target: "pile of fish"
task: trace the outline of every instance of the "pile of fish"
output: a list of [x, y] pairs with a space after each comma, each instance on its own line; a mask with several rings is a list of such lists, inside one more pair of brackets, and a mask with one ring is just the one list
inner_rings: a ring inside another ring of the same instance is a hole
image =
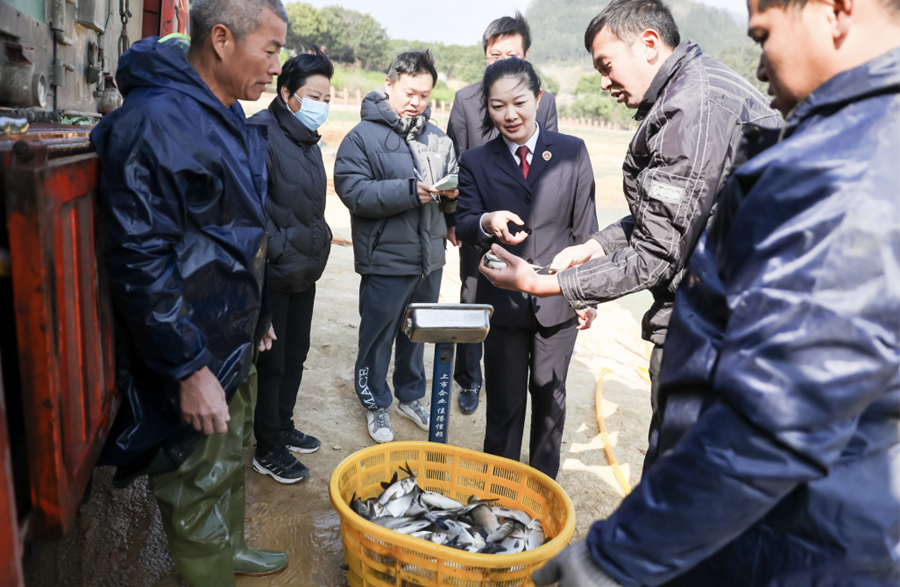
[[443, 545], [474, 553], [497, 554], [517, 553], [537, 548], [546, 542], [541, 520], [532, 518], [520, 510], [492, 505], [496, 500], [471, 499], [467, 505], [441, 494], [420, 489], [414, 474], [407, 464], [400, 469], [409, 476], [399, 480], [396, 472], [391, 481], [381, 483], [384, 490], [380, 496], [363, 501], [353, 495], [350, 505], [357, 514], [387, 529]]

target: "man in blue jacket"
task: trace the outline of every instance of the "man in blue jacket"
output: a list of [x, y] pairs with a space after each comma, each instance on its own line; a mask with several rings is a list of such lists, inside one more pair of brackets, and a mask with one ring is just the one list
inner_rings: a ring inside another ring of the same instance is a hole
[[788, 119], [782, 133], [758, 133], [745, 146], [759, 154], [737, 170], [726, 185], [714, 221], [699, 242], [677, 296], [660, 375], [664, 413], [659, 458], [636, 489], [607, 520], [595, 522], [586, 540], [569, 547], [534, 575], [535, 584], [568, 587], [596, 585], [775, 586], [897, 586], [900, 579], [900, 188], [900, 0], [750, 0], [749, 35], [763, 47], [758, 77], [769, 82], [775, 105]]
[[100, 200], [108, 246], [105, 256], [115, 308], [117, 385], [124, 399], [100, 462], [118, 467], [115, 483], [122, 485], [145, 473], [159, 506], [175, 565], [188, 586], [234, 586], [234, 573], [263, 575], [286, 567], [286, 554], [252, 549], [244, 542], [244, 471], [241, 459], [251, 437], [255, 388], [254, 351], [269, 348], [274, 337], [267, 318], [261, 315], [267, 237], [264, 207], [267, 140], [258, 127], [247, 127], [239, 99], [257, 100], [280, 69], [277, 53], [285, 41], [287, 16], [280, 0], [193, 0], [191, 11], [192, 38], [143, 38], [121, 57], [117, 74], [118, 86], [125, 96], [124, 106], [103, 119], [90, 136], [101, 160]]

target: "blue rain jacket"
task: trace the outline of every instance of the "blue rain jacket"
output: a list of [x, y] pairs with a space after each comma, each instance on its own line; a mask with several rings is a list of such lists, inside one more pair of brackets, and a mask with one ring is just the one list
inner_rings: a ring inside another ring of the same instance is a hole
[[259, 338], [261, 308], [265, 270], [267, 235], [264, 208], [267, 142], [264, 127], [248, 126], [239, 102], [226, 109], [187, 61], [188, 42], [175, 38], [161, 42], [155, 37], [138, 40], [121, 58], [116, 78], [125, 99], [122, 107], [103, 118], [90, 135], [101, 161], [100, 202], [107, 243], [104, 257], [116, 313], [116, 356], [117, 386], [124, 399], [99, 463], [155, 470], [151, 462], [163, 447], [175, 466], [204, 438], [181, 419], [178, 397], [178, 383], [206, 365], [218, 377], [229, 401], [250, 370], [255, 339]]
[[675, 436], [635, 490], [607, 520], [595, 523], [587, 538], [595, 561], [622, 585], [749, 586], [892, 586], [900, 584], [900, 259], [900, 52], [899, 48], [831, 79], [813, 92], [789, 117], [781, 140], [742, 166], [726, 184], [714, 222], [699, 243], [677, 297], [661, 370], [661, 401], [666, 401], [661, 442], [666, 442], [666, 420], [691, 422], [679, 439]]

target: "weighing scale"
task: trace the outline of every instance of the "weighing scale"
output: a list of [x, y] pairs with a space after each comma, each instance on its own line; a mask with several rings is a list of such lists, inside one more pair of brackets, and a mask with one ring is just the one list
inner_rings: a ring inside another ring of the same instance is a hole
[[491, 305], [469, 304], [409, 304], [405, 314], [403, 331], [413, 343], [434, 343], [435, 347], [429, 438], [431, 442], [447, 443], [454, 352], [456, 343], [480, 343], [484, 341], [490, 329], [490, 318], [494, 309]]

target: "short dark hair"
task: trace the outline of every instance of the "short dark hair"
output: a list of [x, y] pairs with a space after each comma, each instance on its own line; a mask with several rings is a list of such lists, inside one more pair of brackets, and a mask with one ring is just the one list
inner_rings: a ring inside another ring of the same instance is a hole
[[[793, 7], [801, 9], [807, 4], [807, 0], [759, 0], [758, 9], [761, 12], [773, 7], [785, 9]], [[881, 4], [894, 16], [900, 15], [900, 0], [881, 0]]]
[[230, 30], [238, 42], [258, 28], [260, 23], [259, 15], [264, 8], [268, 8], [282, 20], [288, 23], [288, 17], [281, 0], [193, 0], [190, 9], [190, 25], [191, 46], [198, 49], [205, 41], [214, 26], [218, 24], [223, 24]]
[[482, 123], [482, 135], [487, 136], [494, 128], [494, 124], [490, 114], [489, 107], [490, 93], [496, 81], [506, 78], [517, 78], [537, 97], [541, 91], [541, 83], [540, 78], [534, 68], [528, 61], [514, 56], [507, 59], [499, 60], [487, 67], [483, 78], [482, 91], [483, 118]]
[[404, 74], [414, 77], [418, 75], [427, 73], [431, 75], [434, 85], [437, 81], [437, 72], [435, 66], [434, 57], [429, 49], [425, 49], [421, 51], [411, 51], [401, 53], [395, 57], [388, 72], [387, 76], [391, 83], [393, 84]]
[[288, 59], [282, 66], [282, 72], [277, 78], [277, 90], [280, 97], [283, 86], [287, 88], [292, 95], [303, 87], [310, 76], [317, 75], [323, 75], [330, 80], [334, 74], [334, 66], [328, 57], [317, 46], [309, 45], [311, 53], [304, 53]]
[[482, 41], [485, 54], [489, 46], [499, 38], [506, 36], [519, 35], [522, 39], [523, 49], [526, 53], [530, 49], [531, 41], [530, 28], [524, 16], [516, 9], [514, 17], [505, 16], [495, 20], [490, 23], [484, 32]]
[[660, 37], [664, 44], [673, 49], [680, 43], [680, 33], [670, 10], [661, 0], [612, 0], [591, 22], [586, 30], [584, 40], [586, 49], [590, 54], [595, 39], [604, 27], [608, 27], [613, 36], [622, 41], [628, 40], [648, 29], [652, 29], [659, 33]]

